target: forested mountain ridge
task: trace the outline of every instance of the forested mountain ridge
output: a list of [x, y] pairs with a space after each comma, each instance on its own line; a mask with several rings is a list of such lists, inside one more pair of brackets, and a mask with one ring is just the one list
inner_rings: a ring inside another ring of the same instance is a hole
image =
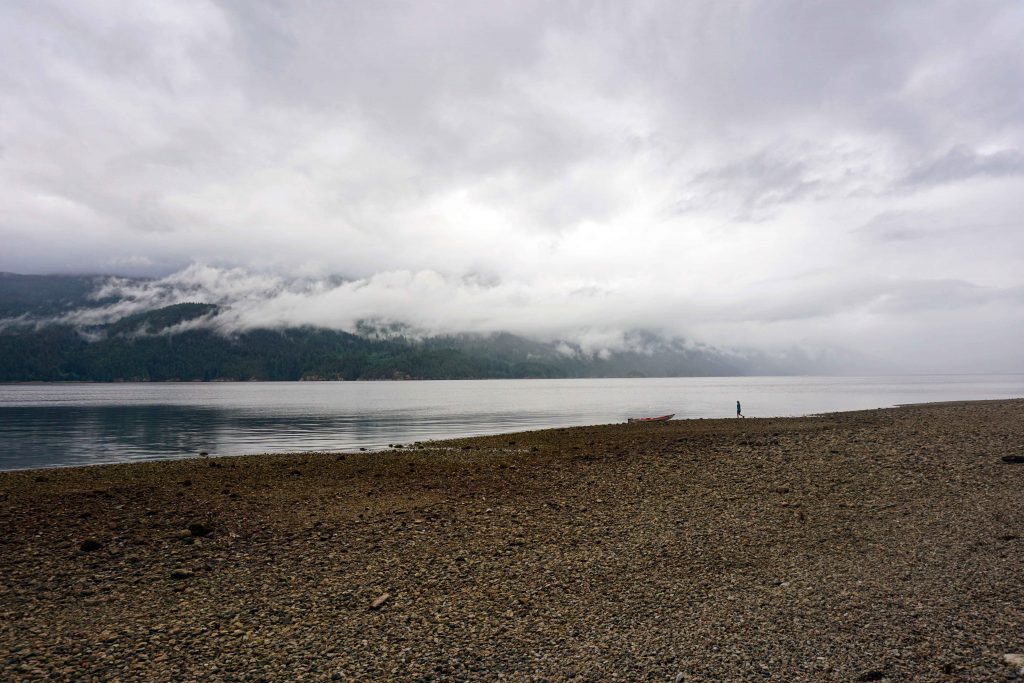
[[181, 303], [126, 315], [107, 322], [84, 323], [68, 312], [97, 309], [112, 302], [93, 298], [99, 278], [71, 276], [0, 276], [0, 381], [150, 381], [438, 379], [695, 376], [792, 373], [807, 358], [783, 359], [725, 353], [641, 332], [632, 333], [630, 349], [591, 354], [570, 342], [540, 342], [511, 334], [462, 334], [422, 338], [407, 333], [399, 326], [382, 332], [371, 325], [360, 326], [357, 333], [310, 327], [229, 331], [215, 325], [220, 306], [199, 302]]
[[93, 306], [103, 302], [90, 299], [90, 295], [94, 292], [105, 278], [101, 276], [70, 276], [26, 275], [4, 272], [0, 272], [0, 319], [15, 317], [28, 314], [40, 316], [56, 314], [85, 306]]

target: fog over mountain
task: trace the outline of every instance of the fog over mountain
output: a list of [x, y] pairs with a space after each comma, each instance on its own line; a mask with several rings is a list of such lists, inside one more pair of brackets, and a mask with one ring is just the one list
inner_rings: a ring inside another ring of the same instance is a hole
[[352, 332], [362, 320], [402, 324], [425, 335], [507, 332], [545, 341], [568, 340], [589, 350], [622, 349], [639, 329], [730, 350], [842, 349], [909, 372], [1024, 371], [1024, 105], [1024, 5], [1014, 0], [922, 3], [694, 2], [457, 2], [301, 3], [208, 1], [122, 2], [4, 2], [0, 14], [0, 272], [105, 274], [149, 278], [100, 283], [109, 301], [74, 312], [82, 326], [183, 302], [216, 303], [218, 328], [235, 332], [309, 326]]

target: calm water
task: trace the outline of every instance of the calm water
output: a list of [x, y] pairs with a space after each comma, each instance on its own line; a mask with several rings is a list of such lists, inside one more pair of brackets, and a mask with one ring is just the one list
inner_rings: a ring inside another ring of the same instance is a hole
[[516, 431], [548, 427], [620, 422], [631, 416], [676, 413], [677, 418], [733, 417], [737, 398], [742, 401], [746, 416], [782, 416], [890, 406], [903, 403], [1024, 397], [1024, 375], [834, 378], [795, 377], [389, 382], [95, 384], [0, 385], [0, 470], [189, 457], [204, 451], [218, 455], [309, 450], [353, 450], [421, 440]]

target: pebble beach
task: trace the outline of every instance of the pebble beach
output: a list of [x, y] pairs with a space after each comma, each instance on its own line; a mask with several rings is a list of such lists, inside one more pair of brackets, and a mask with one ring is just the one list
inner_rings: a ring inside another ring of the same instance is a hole
[[696, 420], [570, 428], [450, 441], [402, 445], [386, 452], [246, 456], [0, 473], [0, 681], [1015, 681], [1024, 680], [1024, 400], [919, 405], [799, 418]]

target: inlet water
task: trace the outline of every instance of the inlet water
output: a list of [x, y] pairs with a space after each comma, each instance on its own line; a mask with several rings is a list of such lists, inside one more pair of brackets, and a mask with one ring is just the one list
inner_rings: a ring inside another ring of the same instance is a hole
[[627, 417], [675, 413], [677, 419], [734, 417], [737, 399], [748, 417], [788, 416], [926, 402], [1024, 397], [1024, 375], [988, 375], [980, 376], [836, 377], [767, 377], [367, 382], [62, 384], [0, 385], [0, 470], [192, 457], [203, 451], [218, 455], [306, 451], [345, 451], [382, 448], [388, 444], [565, 426], [623, 422]]

